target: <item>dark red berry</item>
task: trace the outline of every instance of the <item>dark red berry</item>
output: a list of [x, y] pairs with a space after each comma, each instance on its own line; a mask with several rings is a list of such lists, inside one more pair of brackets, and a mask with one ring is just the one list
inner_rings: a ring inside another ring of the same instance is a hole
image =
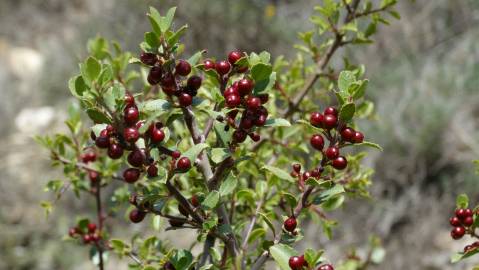
[[261, 94], [257, 96], [260, 98], [262, 104], [263, 104], [267, 103], [269, 99], [269, 95], [267, 94]]
[[449, 220], [451, 226], [457, 226], [461, 225], [461, 222], [459, 218], [455, 216], [453, 218], [452, 216]]
[[81, 155], [82, 162], [85, 163], [94, 162], [96, 159], [96, 153], [93, 151], [88, 151], [86, 152]]
[[108, 148], [110, 144], [110, 142], [109, 137], [105, 136], [98, 136], [95, 141], [95, 145], [100, 148]]
[[185, 107], [190, 106], [192, 103], [192, 96], [186, 93], [181, 93], [179, 97], [178, 97], [180, 105], [180, 106]]
[[158, 174], [158, 168], [154, 165], [150, 165], [147, 170], [147, 173], [149, 177], [156, 177]]
[[334, 146], [330, 146], [332, 147], [328, 147], [325, 152], [327, 158], [331, 160], [336, 159], [339, 155], [339, 148]]
[[134, 106], [133, 106], [126, 108], [124, 111], [124, 118], [125, 122], [129, 125], [135, 125], [139, 118], [139, 113], [138, 109]]
[[75, 228], [70, 228], [69, 231], [69, 236], [71, 237], [75, 237], [78, 233], [78, 229], [74, 227]]
[[220, 61], [215, 64], [215, 68], [218, 73], [218, 74], [223, 75], [227, 74], [230, 70], [231, 68], [231, 64], [228, 62], [223, 60], [221, 61]]
[[461, 226], [457, 226], [452, 229], [451, 234], [452, 238], [457, 240], [458, 239], [462, 238], [464, 236], [465, 232], [465, 228]]
[[254, 85], [253, 81], [247, 78], [245, 78], [238, 81], [238, 93], [242, 96], [248, 95], [252, 92]]
[[246, 104], [248, 109], [254, 111], [258, 109], [261, 105], [261, 100], [257, 97], [249, 97], [247, 100]]
[[185, 157], [183, 157], [179, 159], [176, 165], [177, 169], [179, 169], [181, 171], [185, 171], [189, 170], [191, 166], [191, 162], [190, 162], [189, 158]]
[[152, 142], [157, 143], [163, 141], [165, 137], [165, 134], [162, 129], [159, 129], [157, 128], [155, 126], [151, 132], [151, 140]]
[[127, 159], [129, 164], [135, 167], [139, 167], [143, 165], [145, 160], [145, 156], [143, 152], [141, 150], [137, 149], [134, 150], [128, 154]]
[[323, 123], [324, 119], [324, 115], [318, 112], [313, 112], [310, 117], [310, 121], [311, 125], [315, 126], [316, 127], [321, 127]]
[[308, 179], [311, 177], [311, 172], [307, 171], [305, 171], [302, 175], [302, 180], [306, 181]]
[[310, 143], [313, 147], [314, 148], [320, 151], [323, 149], [324, 145], [324, 141], [323, 137], [319, 134], [316, 134], [312, 136], [310, 140]]
[[240, 59], [243, 57], [243, 53], [239, 51], [231, 51], [228, 55], [228, 62], [233, 65]]
[[317, 270], [334, 270], [333, 266], [330, 264], [326, 264], [319, 266]]
[[88, 232], [92, 233], [96, 231], [97, 227], [95, 223], [90, 223], [87, 225], [88, 231]]
[[462, 220], [467, 216], [466, 211], [466, 209], [460, 208], [461, 209], [457, 209], [455, 212], [456, 217], [457, 217], [461, 220]]
[[126, 93], [124, 98], [126, 106], [128, 107], [136, 105], [135, 104], [135, 100], [134, 96], [130, 93]]
[[463, 251], [465, 252], [463, 253], [466, 253], [470, 251], [475, 248], [473, 245], [467, 245], [465, 246]]
[[181, 155], [181, 153], [180, 152], [175, 150], [175, 151], [172, 152], [171, 155], [173, 159], [178, 159]]
[[318, 178], [320, 177], [321, 173], [318, 169], [314, 169], [310, 171], [310, 173], [311, 177]]
[[162, 87], [173, 88], [173, 91], [176, 88], [175, 83], [176, 85], [176, 80], [174, 76], [170, 73], [167, 73], [161, 80], [161, 85]]
[[135, 127], [128, 127], [124, 129], [124, 135], [123, 133], [124, 139], [128, 142], [133, 143], [137, 141], [139, 139], [140, 135], [138, 129]]
[[324, 115], [323, 126], [327, 129], [331, 129], [336, 127], [337, 123], [337, 117], [331, 114], [326, 114], [328, 115]]
[[267, 115], [263, 114], [261, 114], [261, 116], [260, 114], [256, 120], [255, 118], [254, 124], [257, 126], [264, 126], [267, 120]]
[[297, 224], [296, 218], [292, 217], [290, 217], [284, 221], [284, 224], [283, 224], [286, 231], [291, 232], [295, 231]]
[[474, 222], [474, 220], [472, 216], [469, 216], [465, 217], [463, 221], [462, 220], [463, 225], [467, 227], [471, 226]]
[[354, 143], [362, 143], [364, 139], [364, 135], [360, 132], [355, 132], [354, 135], [351, 140]]
[[164, 264], [162, 269], [165, 270], [176, 270], [176, 269], [171, 262], [167, 261], [169, 262], [167, 262]]
[[347, 166], [347, 161], [345, 157], [341, 156], [338, 157], [332, 161], [332, 165], [335, 169], [342, 170], [346, 168]]
[[223, 96], [225, 97], [229, 97], [227, 96], [234, 95], [239, 96], [239, 94], [237, 88], [232, 87], [229, 87], [224, 91]]
[[324, 114], [325, 115], [332, 115], [336, 117], [338, 116], [338, 112], [336, 108], [332, 107], [327, 107], [326, 109], [325, 107]]
[[97, 242], [101, 239], [101, 236], [99, 234], [95, 233], [94, 233], [90, 235], [92, 236], [91, 237], [92, 241]]
[[291, 258], [290, 256], [289, 262], [288, 260], [289, 265], [292, 270], [301, 270], [303, 267], [304, 260], [300, 260], [302, 259], [298, 256], [292, 256]]
[[247, 136], [247, 133], [242, 130], [235, 130], [233, 133], [234, 142], [241, 143], [245, 141]]
[[197, 90], [201, 87], [202, 81], [201, 77], [197, 76], [198, 75], [194, 75], [190, 77], [189, 77], [187, 81], [187, 86], [188, 88], [193, 90]]
[[96, 183], [96, 182], [100, 181], [100, 175], [97, 171], [89, 170], [88, 173], [89, 178], [92, 183]]
[[181, 76], [187, 76], [191, 71], [191, 65], [185, 60], [179, 60], [175, 68], [176, 75], [177, 74]]
[[240, 105], [241, 104], [241, 100], [239, 96], [235, 95], [230, 95], [226, 97], [226, 103], [227, 107], [232, 108], [234, 108]]
[[163, 71], [162, 70], [161, 66], [153, 66], [150, 70], [148, 76], [147, 75], [147, 80], [150, 85], [154, 85], [158, 84], [161, 80]]
[[464, 213], [466, 217], [471, 216], [473, 215], [473, 211], [471, 209], [467, 208], [468, 209], [465, 209]]
[[138, 209], [134, 209], [130, 212], [129, 217], [130, 221], [134, 223], [138, 223], [142, 221], [145, 217], [146, 216], [146, 212], [142, 211]]
[[158, 59], [156, 54], [144, 52], [143, 51], [140, 55], [140, 60], [143, 64], [151, 66], [155, 65]]
[[243, 66], [237, 68], [237, 70], [238, 73], [246, 73], [244, 72], [248, 71], [248, 66], [246, 65]]
[[240, 127], [243, 129], [248, 130], [252, 128], [254, 124], [253, 120], [247, 117], [243, 117], [240, 122]]
[[294, 164], [293, 165], [293, 170], [298, 173], [300, 173], [301, 169], [301, 165], [298, 163]]
[[200, 205], [198, 197], [195, 195], [193, 195], [190, 200], [193, 207], [198, 207]]
[[258, 142], [261, 138], [259, 134], [257, 133], [253, 133], [249, 134], [250, 138], [255, 142]]
[[125, 182], [129, 183], [133, 183], [137, 181], [139, 178], [140, 174], [140, 170], [136, 168], [129, 168], [125, 170], [123, 174], [123, 179], [124, 177]]
[[123, 154], [123, 149], [120, 145], [116, 144], [111, 144], [109, 147], [107, 155], [112, 159], [120, 159]]
[[354, 136], [356, 132], [351, 128], [349, 127], [347, 127], [341, 130], [341, 134], [342, 140], [348, 142], [352, 142]]
[[89, 234], [85, 234], [84, 236], [83, 234], [83, 243], [87, 244], [91, 243], [92, 239], [90, 235]]
[[215, 62], [212, 60], [208, 59], [203, 62], [204, 66], [204, 69], [207, 70], [214, 69], [215, 67]]

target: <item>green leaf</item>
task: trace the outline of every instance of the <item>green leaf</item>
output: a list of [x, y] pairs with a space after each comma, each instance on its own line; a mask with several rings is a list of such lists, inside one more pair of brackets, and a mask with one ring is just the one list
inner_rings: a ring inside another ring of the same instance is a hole
[[203, 50], [197, 52], [188, 59], [188, 63], [190, 63], [190, 65], [195, 66], [199, 61], [202, 55], [205, 51]]
[[171, 109], [171, 105], [168, 101], [160, 99], [155, 99], [157, 100], [151, 100], [144, 103], [142, 109], [145, 111], [166, 111]]
[[205, 143], [200, 143], [202, 144], [197, 144], [188, 149], [187, 151], [183, 153], [182, 157], [186, 157], [193, 163], [194, 163], [198, 155], [205, 149], [209, 147], [209, 145]]
[[266, 91], [272, 88], [276, 79], [276, 73], [272, 71], [272, 66], [267, 64], [262, 63], [258, 63], [251, 68], [251, 76], [255, 83], [254, 92], [256, 94]]
[[231, 174], [229, 174], [229, 176], [221, 185], [219, 189], [219, 192], [221, 196], [226, 196], [232, 193], [236, 187], [238, 182], [236, 178]]
[[342, 185], [337, 184], [331, 188], [327, 190], [323, 191], [313, 199], [312, 203], [316, 205], [320, 204], [336, 196], [345, 192], [345, 191]]
[[215, 208], [219, 202], [220, 194], [218, 191], [214, 190], [208, 194], [205, 198], [201, 204], [204, 209], [210, 210]]
[[263, 228], [257, 228], [252, 231], [247, 241], [249, 242], [247, 243], [251, 243], [255, 241], [259, 238], [265, 235], [266, 234], [266, 230]]
[[342, 104], [339, 114], [339, 119], [344, 122], [348, 122], [353, 118], [355, 111], [355, 104], [353, 103], [347, 103], [343, 105]]
[[287, 192], [282, 191], [282, 196], [286, 201], [290, 207], [296, 207], [297, 203], [297, 198], [293, 195]]
[[146, 32], [144, 36], [144, 39], [145, 41], [151, 49], [151, 51], [155, 51], [160, 45], [160, 42], [158, 36], [153, 32]]
[[470, 257], [478, 253], [479, 253], [479, 248], [475, 248], [466, 253], [457, 253], [452, 255], [451, 258], [451, 263], [456, 263], [462, 260]]
[[275, 175], [277, 177], [281, 179], [286, 180], [290, 182], [295, 182], [295, 179], [287, 172], [283, 170], [272, 166], [266, 165], [261, 168], [269, 171]]
[[82, 76], [75, 76], [77, 77], [72, 77], [69, 81], [68, 85], [71, 92], [74, 96], [79, 98], [83, 96], [84, 92], [88, 90], [88, 86], [86, 85]]
[[261, 217], [266, 223], [273, 233], [274, 236], [276, 236], [276, 233], [275, 228], [273, 224], [270, 219], [266, 216], [266, 214], [259, 212], [258, 213], [260, 217], [261, 215]]
[[176, 270], [184, 270], [188, 269], [193, 260], [193, 256], [188, 250], [184, 250], [182, 249], [177, 251], [175, 254], [171, 259], [171, 263], [172, 263]]
[[279, 118], [274, 119], [270, 118], [271, 119], [267, 119], [264, 126], [267, 127], [287, 127], [291, 126], [290, 122], [285, 119]]
[[150, 21], [151, 26], [155, 33], [159, 36], [161, 36], [162, 32], [160, 27], [160, 23], [161, 19], [162, 18], [160, 14], [154, 7], [150, 7], [148, 17]]
[[368, 80], [362, 80], [357, 82], [357, 87], [356, 87], [350, 91], [351, 94], [354, 100], [357, 100], [364, 96], [365, 92], [369, 82]]
[[297, 251], [296, 251], [292, 248], [291, 247], [284, 244], [278, 244], [271, 246], [270, 249], [269, 248], [271, 255], [275, 261], [282, 270], [290, 270], [289, 263], [289, 261], [290, 257], [298, 255]]
[[469, 205], [469, 199], [467, 195], [468, 194], [461, 194], [457, 196], [456, 201], [456, 206], [458, 209], [461, 208], [467, 208]]
[[325, 210], [327, 211], [331, 211], [336, 209], [342, 205], [344, 203], [345, 197], [344, 195], [337, 195], [339, 196], [334, 196], [326, 200], [325, 202], [321, 203], [321, 207]]
[[87, 113], [91, 120], [92, 120], [97, 124], [105, 123], [110, 125], [111, 121], [108, 116], [105, 115], [105, 114], [94, 108], [90, 108], [92, 109], [87, 109]]
[[381, 151], [383, 151], [383, 148], [378, 144], [366, 141], [361, 142], [363, 143], [354, 144], [354, 146], [364, 146], [371, 147], [377, 149]]
[[349, 87], [356, 79], [354, 73], [350, 71], [341, 71], [338, 80], [338, 86], [341, 92], [345, 93], [347, 92]]
[[210, 154], [212, 161], [217, 164], [218, 163], [222, 162], [222, 161], [231, 156], [231, 152], [226, 148], [213, 148], [212, 150], [211, 148]]
[[81, 73], [84, 79], [85, 79], [89, 82], [95, 81], [98, 77], [101, 71], [101, 65], [99, 61], [92, 57], [88, 57], [85, 61], [80, 67]]
[[320, 262], [321, 256], [323, 253], [323, 251], [319, 251], [317, 252], [312, 249], [309, 248], [305, 250], [304, 255], [306, 262], [308, 262], [308, 265], [315, 265]]
[[166, 16], [160, 18], [159, 26], [161, 30], [163, 33], [169, 30], [170, 27], [172, 23], [176, 9], [176, 7], [171, 7], [167, 12]]
[[[174, 46], [184, 34], [185, 34], [188, 27], [188, 25], [184, 25], [171, 36], [168, 38], [167, 42], [170, 47]], [[195, 65], [193, 64], [189, 63], [192, 65]]]

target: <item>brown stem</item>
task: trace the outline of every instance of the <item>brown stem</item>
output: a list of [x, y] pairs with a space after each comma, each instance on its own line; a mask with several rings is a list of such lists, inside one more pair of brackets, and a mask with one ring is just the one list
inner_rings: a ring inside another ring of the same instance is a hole
[[[101, 201], [101, 190], [100, 181], [99, 181], [97, 182], [96, 183], [96, 192], [95, 190], [96, 206], [98, 223], [98, 227], [101, 234], [103, 231], [103, 211]], [[97, 245], [97, 247], [99, 254], [99, 269], [102, 270], [104, 269], [103, 254], [103, 248], [101, 245]]]

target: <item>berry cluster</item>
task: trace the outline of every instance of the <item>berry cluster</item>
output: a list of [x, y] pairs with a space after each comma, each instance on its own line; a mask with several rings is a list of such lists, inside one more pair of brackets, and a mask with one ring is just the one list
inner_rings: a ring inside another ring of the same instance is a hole
[[[291, 269], [294, 270], [300, 270], [308, 267], [308, 264], [303, 255], [300, 256], [294, 256], [290, 257], [288, 262]], [[334, 270], [333, 266], [330, 264], [323, 264], [318, 267], [317, 270]]]
[[97, 229], [97, 225], [94, 223], [90, 223], [87, 225], [87, 229], [88, 230], [84, 231], [78, 227], [76, 227], [70, 228], [69, 232], [69, 236], [73, 238], [78, 238], [80, 237], [84, 244], [98, 244], [98, 243], [101, 239], [101, 235], [99, 231]]
[[[107, 154], [112, 159], [118, 159], [122, 157], [124, 153], [124, 149], [130, 151], [127, 157], [127, 161], [132, 167], [126, 169], [123, 173], [124, 180], [128, 183], [135, 183], [140, 177], [142, 172], [146, 172], [149, 177], [155, 177], [158, 173], [158, 169], [146, 150], [152, 147], [157, 147], [165, 138], [165, 134], [162, 122], [152, 123], [144, 134], [140, 134], [139, 130], [146, 123], [139, 119], [140, 114], [134, 98], [131, 94], [126, 94], [125, 99], [125, 108], [123, 112], [123, 121], [117, 125], [123, 127], [123, 132], [117, 132], [117, 129], [111, 125], [107, 125], [107, 127], [101, 131], [97, 138], [92, 132], [92, 138], [98, 148], [108, 148]], [[190, 160], [186, 157], [180, 158], [181, 152], [163, 149], [164, 153], [168, 154], [172, 157], [172, 161], [176, 168], [181, 171], [187, 171], [191, 166]], [[147, 148], [143, 149], [139, 149], [135, 144], [141, 136], [144, 140]], [[179, 157], [180, 159], [176, 162]]]
[[474, 223], [473, 212], [471, 209], [467, 208], [460, 208], [455, 211], [455, 216], [451, 217], [449, 221], [451, 226], [453, 226], [453, 228], [451, 232], [451, 237], [456, 240], [461, 238], [466, 234], [467, 228], [471, 227]]
[[321, 175], [324, 170], [325, 169], [321, 166], [320, 166], [309, 171], [305, 171], [301, 174], [301, 164], [297, 163], [292, 165], [292, 169], [293, 169], [290, 174], [293, 177], [298, 179], [299, 188], [304, 189], [305, 183], [307, 179], [312, 177], [313, 178], [320, 179]]
[[[324, 129], [324, 134], [315, 134], [310, 138], [310, 145], [315, 149], [322, 152], [323, 156], [327, 158], [327, 164], [330, 164], [334, 169], [342, 170], [347, 167], [347, 159], [343, 156], [340, 155], [340, 148], [344, 146], [348, 143], [362, 143], [364, 139], [364, 135], [360, 132], [356, 131], [350, 127], [345, 126], [344, 123], [340, 122], [338, 118], [338, 110], [334, 107], [327, 107], [323, 113], [317, 112], [313, 112], [310, 117], [310, 122], [313, 126]], [[322, 135], [324, 135], [329, 142], [328, 148], [324, 149], [325, 141]]]
[[[228, 87], [222, 93], [225, 99], [225, 106], [233, 110], [228, 113], [226, 119], [227, 125], [235, 130], [233, 133], [233, 144], [244, 142], [248, 136], [255, 142], [260, 141], [260, 135], [254, 132], [254, 128], [264, 126], [268, 117], [268, 111], [263, 105], [268, 102], [269, 96], [266, 94], [253, 95], [253, 91], [255, 84], [251, 78], [246, 75], [235, 81]], [[245, 73], [249, 70], [247, 66], [241, 66], [237, 65], [238, 60], [242, 58], [244, 54], [238, 51], [233, 51], [228, 54], [228, 61], [224, 60], [216, 62], [209, 59], [204, 61], [204, 70], [215, 69], [220, 76], [225, 85], [227, 84], [229, 77], [237, 73]], [[236, 124], [236, 118], [240, 110], [243, 110], [238, 124]]]
[[[95, 162], [97, 158], [97, 154], [94, 149], [90, 148], [80, 155], [80, 158], [83, 163], [87, 164], [91, 162]], [[99, 172], [98, 172], [94, 170], [87, 170], [90, 181], [91, 186], [93, 186], [99, 182], [101, 178]]]
[[191, 73], [192, 67], [186, 60], [178, 60], [173, 71], [163, 65], [164, 59], [160, 58], [157, 54], [142, 52], [140, 56], [140, 61], [146, 65], [151, 66], [147, 79], [148, 83], [151, 85], [155, 85], [160, 84], [163, 92], [169, 96], [176, 96], [178, 100], [179, 106], [186, 107], [192, 105], [193, 97], [198, 94], [198, 90], [201, 86], [202, 82], [202, 78], [196, 75], [191, 76], [185, 80], [185, 77]]

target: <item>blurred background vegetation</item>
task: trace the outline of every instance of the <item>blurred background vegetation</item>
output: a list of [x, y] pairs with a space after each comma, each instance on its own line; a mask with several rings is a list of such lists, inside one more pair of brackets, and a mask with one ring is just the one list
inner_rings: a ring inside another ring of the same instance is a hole
[[[374, 269], [467, 269], [475, 260], [456, 265], [449, 265], [449, 254], [463, 248], [467, 241], [452, 241], [449, 235], [448, 219], [453, 210], [455, 195], [464, 192], [476, 199], [479, 194], [478, 179], [471, 160], [479, 158], [479, 0], [401, 0], [398, 7], [403, 19], [389, 27], [381, 27], [373, 45], [343, 50], [341, 54], [365, 65], [370, 82], [369, 95], [376, 103], [377, 121], [361, 125], [367, 137], [385, 147], [382, 153], [372, 152], [366, 163], [376, 170], [372, 192], [374, 200], [351, 203], [331, 217], [341, 222], [332, 241], [326, 241], [317, 226], [309, 226], [306, 232], [311, 241], [303, 244], [326, 249], [333, 262], [342, 258], [346, 251], [357, 245], [359, 255], [366, 251], [368, 234], [375, 234], [382, 238], [387, 253], [383, 264]], [[137, 45], [149, 26], [144, 14], [150, 4], [164, 11], [172, 5], [178, 6], [176, 25], [189, 23], [190, 29], [185, 41], [189, 52], [205, 47], [211, 55], [221, 57], [234, 48], [250, 51], [269, 50], [273, 56], [293, 56], [297, 32], [311, 27], [308, 20], [313, 5], [322, 2], [318, 0], [196, 0], [192, 1], [130, 0], [38, 0], [0, 0], [0, 7], [0, 217], [0, 269], [94, 269], [90, 262], [85, 261], [87, 250], [65, 241], [60, 241], [77, 213], [88, 215], [91, 206], [67, 195], [47, 220], [38, 202], [52, 199], [43, 189], [44, 183], [61, 175], [51, 169], [45, 153], [32, 140], [33, 135], [66, 129], [62, 124], [70, 98], [66, 80], [77, 70], [77, 62], [86, 56], [86, 41], [98, 34], [118, 41], [126, 48], [139, 53]], [[113, 228], [116, 236], [138, 232], [143, 228], [119, 221]], [[109, 265], [109, 269], [126, 269], [113, 258]], [[175, 237], [174, 233], [167, 232], [164, 237]]]

